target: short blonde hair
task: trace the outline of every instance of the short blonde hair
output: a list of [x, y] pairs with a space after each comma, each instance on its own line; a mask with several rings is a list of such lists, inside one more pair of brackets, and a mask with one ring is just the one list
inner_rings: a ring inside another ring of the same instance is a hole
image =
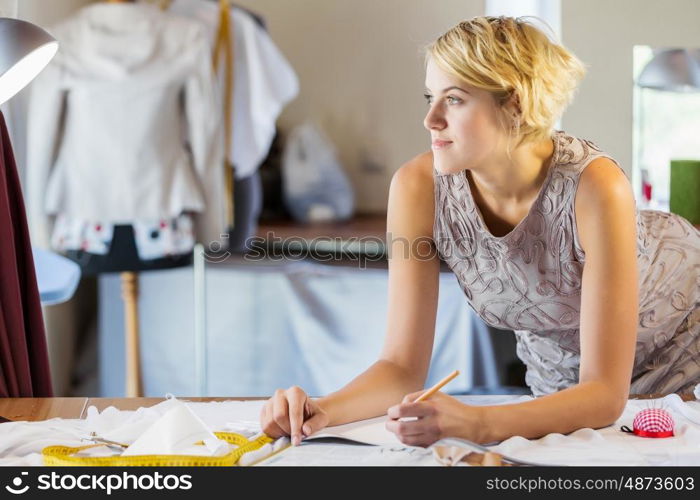
[[521, 114], [516, 126], [516, 135], [521, 143], [542, 140], [550, 136], [556, 122], [572, 99], [579, 83], [585, 73], [585, 68], [581, 61], [564, 47], [551, 41], [546, 34], [524, 18], [484, 16], [461, 22], [441, 36], [426, 48], [426, 60], [431, 59], [444, 71], [457, 77], [469, 85], [491, 92], [498, 104], [503, 105], [513, 94], [517, 97]]

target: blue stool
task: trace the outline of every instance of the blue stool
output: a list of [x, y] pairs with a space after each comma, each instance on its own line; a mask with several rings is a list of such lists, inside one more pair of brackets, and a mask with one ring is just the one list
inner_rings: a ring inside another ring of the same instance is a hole
[[53, 305], [65, 302], [72, 297], [78, 285], [81, 275], [80, 267], [74, 262], [57, 254], [37, 248], [33, 248], [33, 256], [34, 260], [38, 286], [40, 295], [40, 299], [43, 305]]

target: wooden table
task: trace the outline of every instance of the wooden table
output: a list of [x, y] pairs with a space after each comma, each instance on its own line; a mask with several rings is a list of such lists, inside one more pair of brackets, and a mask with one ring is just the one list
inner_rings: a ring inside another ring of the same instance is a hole
[[[164, 401], [164, 398], [97, 398], [75, 397], [57, 397], [55, 398], [0, 398], [0, 417], [15, 421], [23, 420], [32, 421], [44, 420], [56, 417], [65, 418], [85, 418], [88, 406], [94, 406], [101, 411], [112, 405], [121, 410], [135, 410], [141, 407], [149, 407]], [[263, 398], [208, 397], [179, 398], [189, 401], [203, 402], [236, 400], [241, 401], [267, 399]]]
[[[87, 398], [83, 397], [71, 398], [10, 398], [0, 399], [0, 416], [10, 420], [17, 421], [23, 420], [32, 421], [44, 420], [56, 417], [65, 418], [85, 418], [88, 407], [94, 406], [101, 411], [108, 407], [113, 406], [121, 410], [134, 410], [140, 407], [149, 407], [163, 401], [163, 398]], [[180, 398], [188, 401], [202, 402], [235, 400], [240, 401], [267, 399], [267, 398], [202, 397], [193, 397], [191, 398]], [[660, 394], [650, 394], [646, 395], [631, 395], [630, 399], [647, 399], [664, 397]], [[683, 400], [688, 401], [695, 399], [693, 394], [680, 394]]]

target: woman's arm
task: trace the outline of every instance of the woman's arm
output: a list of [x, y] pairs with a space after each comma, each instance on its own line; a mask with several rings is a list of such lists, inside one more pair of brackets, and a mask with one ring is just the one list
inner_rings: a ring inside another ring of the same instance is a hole
[[406, 394], [423, 388], [427, 374], [432, 352], [438, 297], [439, 261], [432, 240], [434, 205], [432, 153], [425, 153], [404, 165], [394, 174], [390, 188], [387, 219], [387, 243], [389, 247], [389, 288], [386, 338], [380, 359], [339, 391], [317, 400], [318, 404], [329, 414], [329, 426], [385, 414], [388, 407], [401, 401]]
[[585, 252], [580, 317], [580, 343], [581, 349], [579, 383], [575, 386], [530, 402], [512, 405], [507, 408], [483, 407], [483, 434], [480, 438], [481, 442], [499, 441], [514, 435], [535, 438], [552, 432], [567, 433], [583, 427], [599, 428], [612, 424], [621, 414], [628, 399], [638, 326], [638, 284], [635, 203], [630, 184], [618, 167], [609, 159], [601, 158], [593, 161], [581, 174], [575, 204], [579, 239]]
[[389, 406], [398, 403], [405, 394], [423, 388], [431, 356], [437, 308], [439, 261], [432, 243], [432, 234], [434, 207], [432, 154], [425, 153], [400, 168], [392, 179], [388, 204], [387, 241], [389, 248], [389, 286], [387, 332], [384, 347], [379, 360], [341, 389], [321, 399], [311, 399], [299, 386], [277, 391], [262, 407], [260, 418], [262, 430], [271, 437], [289, 435], [295, 445], [300, 443], [303, 435], [308, 435], [328, 425], [335, 425], [385, 414]]

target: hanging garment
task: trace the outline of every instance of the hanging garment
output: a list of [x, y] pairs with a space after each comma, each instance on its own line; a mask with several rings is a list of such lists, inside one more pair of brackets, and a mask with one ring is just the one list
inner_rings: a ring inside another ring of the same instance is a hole
[[[246, 178], [256, 171], [267, 155], [275, 135], [276, 120], [287, 103], [297, 96], [299, 89], [298, 79], [293, 69], [267, 33], [247, 12], [235, 7], [231, 11], [234, 57], [233, 80], [233, 100], [231, 104], [231, 111], [233, 118], [232, 137], [227, 155], [230, 163], [234, 165], [236, 178]], [[198, 0], [172, 0], [168, 12], [192, 18], [204, 26], [213, 46], [220, 22], [218, 3]], [[226, 82], [223, 64], [218, 74], [222, 96], [225, 91]]]
[[4, 116], [0, 112], [0, 264], [2, 268], [0, 272], [0, 397], [52, 397], [52, 392], [47, 349], [42, 314], [24, 205], [18, 175]]
[[32, 86], [29, 109], [27, 183], [32, 229], [43, 245], [48, 245], [51, 217], [61, 215], [73, 224], [77, 221], [97, 221], [104, 226], [177, 219], [184, 213], [195, 213], [196, 238], [206, 244], [220, 239], [225, 232], [222, 185], [224, 155], [221, 128], [221, 107], [218, 100], [208, 38], [201, 26], [193, 21], [164, 13], [153, 5], [134, 3], [99, 3], [82, 8], [76, 15], [50, 30], [62, 45], [57, 56]]

